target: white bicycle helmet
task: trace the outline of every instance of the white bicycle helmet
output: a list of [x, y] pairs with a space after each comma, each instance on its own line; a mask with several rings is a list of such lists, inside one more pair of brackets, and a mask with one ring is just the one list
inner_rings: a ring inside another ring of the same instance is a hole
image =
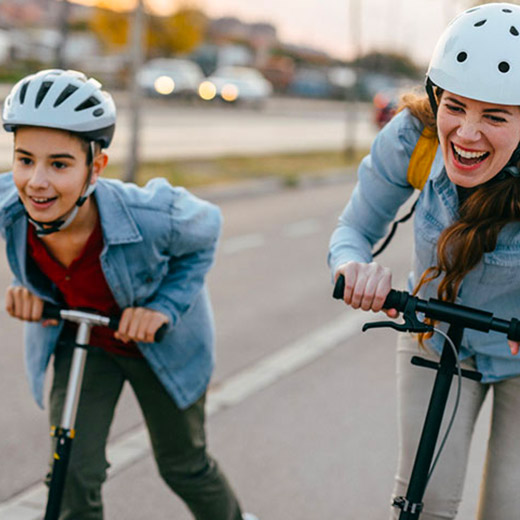
[[103, 148], [108, 148], [115, 130], [116, 110], [112, 97], [101, 89], [101, 84], [93, 78], [88, 79], [83, 73], [70, 70], [48, 69], [23, 78], [14, 86], [4, 102], [3, 113], [3, 125], [5, 130], [11, 132], [18, 126], [22, 125], [54, 128], [73, 132], [89, 141], [99, 142]]
[[427, 72], [427, 82], [458, 95], [472, 99], [490, 103], [509, 105], [520, 105], [520, 6], [507, 3], [491, 3], [468, 9], [456, 17], [445, 30], [437, 44]]

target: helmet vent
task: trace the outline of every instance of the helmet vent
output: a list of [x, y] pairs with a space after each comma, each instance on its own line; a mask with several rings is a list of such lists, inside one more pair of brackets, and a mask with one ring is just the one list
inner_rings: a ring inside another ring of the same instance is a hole
[[65, 88], [61, 93], [56, 100], [54, 104], [54, 108], [60, 105], [67, 99], [77, 90], [78, 90], [78, 87], [71, 84], [70, 84], [65, 87]]
[[515, 26], [511, 26], [510, 29], [510, 33], [515, 36], [519, 36], [520, 34], [518, 30]]
[[41, 104], [47, 94], [53, 83], [54, 82], [47, 81], [43, 81], [38, 91], [35, 102], [35, 108], [38, 108]]
[[475, 23], [474, 26], [475, 27], [480, 27], [484, 25], [487, 21], [487, 19], [485, 19]]
[[92, 96], [89, 97], [89, 98], [75, 108], [76, 112], [84, 110], [95, 106], [101, 103], [96, 97]]
[[25, 100], [27, 90], [29, 85], [29, 81], [27, 81], [21, 86], [20, 91], [19, 98], [20, 96], [20, 104], [23, 104]]
[[499, 72], [506, 73], [510, 70], [510, 64], [504, 61], [498, 65]]
[[99, 117], [103, 115], [104, 114], [104, 110], [103, 108], [99, 108], [93, 111], [93, 114], [95, 117]]
[[510, 9], [505, 8], [501, 10], [505, 13], [510, 13], [514, 12]]
[[467, 53], [463, 51], [464, 52], [460, 52], [457, 56], [457, 60], [459, 63], [463, 63], [467, 58], [468, 57]]

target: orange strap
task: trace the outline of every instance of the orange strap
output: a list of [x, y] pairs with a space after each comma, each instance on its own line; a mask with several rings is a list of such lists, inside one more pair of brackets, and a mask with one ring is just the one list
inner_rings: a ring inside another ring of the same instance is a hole
[[408, 167], [407, 174], [407, 180], [415, 189], [422, 190], [431, 170], [432, 165], [436, 154], [439, 143], [436, 134], [432, 129], [425, 127], [422, 132], [412, 154]]

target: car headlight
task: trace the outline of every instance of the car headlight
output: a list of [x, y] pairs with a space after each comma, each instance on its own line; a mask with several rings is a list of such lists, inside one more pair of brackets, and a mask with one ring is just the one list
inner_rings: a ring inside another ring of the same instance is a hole
[[239, 90], [237, 86], [233, 84], [225, 84], [222, 89], [221, 92], [221, 97], [226, 101], [231, 102], [236, 101], [239, 96]]
[[154, 87], [157, 93], [164, 95], [169, 95], [174, 91], [175, 87], [175, 82], [171, 77], [167, 76], [159, 76], [154, 82]]
[[216, 97], [217, 90], [215, 85], [210, 81], [203, 81], [199, 86], [198, 91], [199, 95], [203, 100], [207, 100], [207, 101], [211, 100]]

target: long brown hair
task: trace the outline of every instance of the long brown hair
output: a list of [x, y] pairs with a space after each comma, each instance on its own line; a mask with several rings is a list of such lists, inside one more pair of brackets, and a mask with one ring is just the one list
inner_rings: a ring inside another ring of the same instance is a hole
[[[507, 223], [520, 220], [520, 179], [508, 175], [504, 178], [494, 178], [473, 190], [459, 208], [459, 219], [441, 232], [437, 245], [437, 265], [428, 268], [422, 275], [414, 290], [416, 295], [422, 286], [442, 276], [437, 291], [437, 297], [442, 300], [454, 302], [463, 279], [481, 260], [484, 254], [495, 250], [499, 233]], [[435, 119], [427, 97], [405, 96], [402, 100], [402, 106], [408, 108], [414, 116], [430, 128], [435, 127]], [[419, 339], [421, 343], [432, 334], [420, 334]]]

